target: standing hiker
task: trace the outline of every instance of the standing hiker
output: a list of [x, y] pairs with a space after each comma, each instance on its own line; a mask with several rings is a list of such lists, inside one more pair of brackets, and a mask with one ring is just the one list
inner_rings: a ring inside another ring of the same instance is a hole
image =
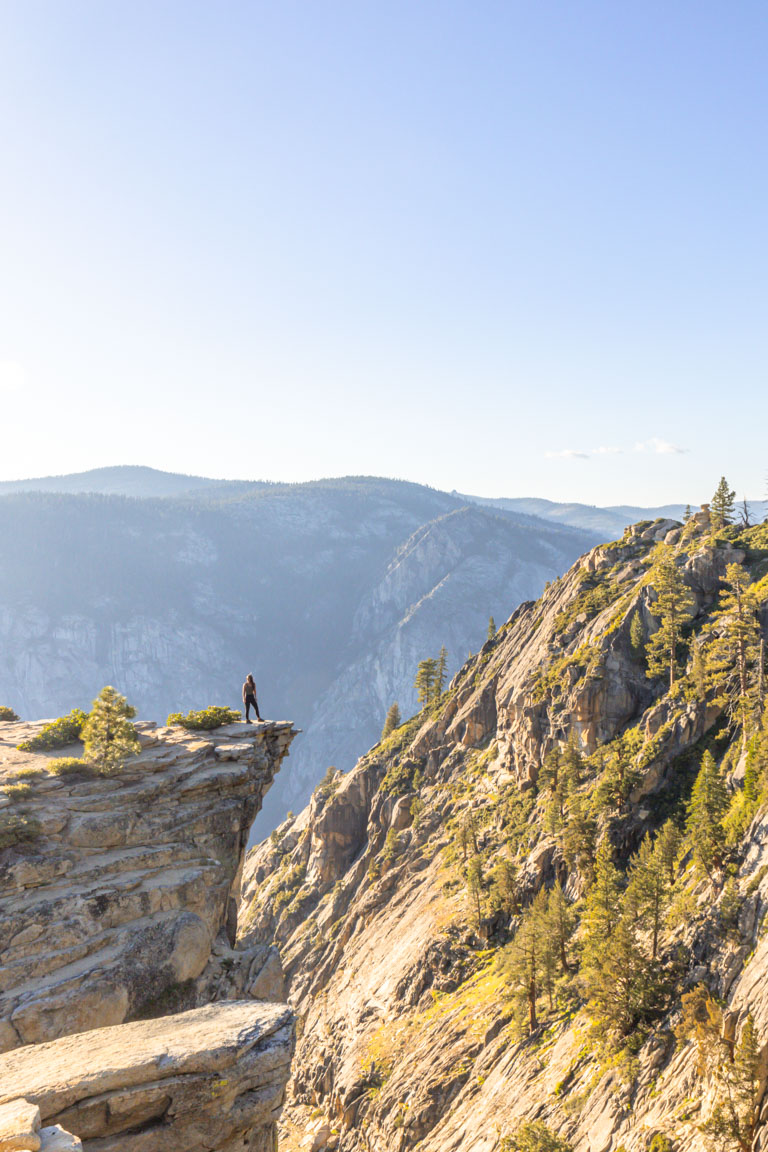
[[250, 716], [250, 708], [253, 707], [257, 721], [261, 721], [262, 719], [259, 713], [259, 709], [256, 696], [256, 688], [253, 675], [249, 673], [243, 685], [242, 694], [243, 701], [245, 708], [246, 716], [245, 723], [251, 723]]

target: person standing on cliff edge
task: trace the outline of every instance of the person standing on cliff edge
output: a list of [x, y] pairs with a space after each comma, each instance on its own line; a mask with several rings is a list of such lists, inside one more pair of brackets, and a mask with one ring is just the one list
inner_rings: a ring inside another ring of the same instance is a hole
[[245, 708], [246, 716], [245, 723], [252, 723], [250, 719], [250, 708], [253, 707], [257, 721], [262, 721], [259, 711], [256, 695], [256, 688], [253, 675], [249, 673], [243, 685], [242, 694], [243, 701]]

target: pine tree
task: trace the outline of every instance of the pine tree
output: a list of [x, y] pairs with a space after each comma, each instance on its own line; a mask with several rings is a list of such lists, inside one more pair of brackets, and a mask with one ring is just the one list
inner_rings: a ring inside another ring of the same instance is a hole
[[620, 916], [622, 886], [620, 876], [613, 862], [611, 847], [607, 837], [603, 837], [598, 847], [595, 864], [595, 877], [586, 899], [582, 921], [584, 930], [583, 965], [588, 968], [598, 961], [606, 941], [612, 933]]
[[398, 703], [394, 702], [388, 710], [380, 739], [384, 740], [394, 731], [401, 726], [402, 721]]
[[546, 755], [539, 773], [538, 783], [549, 792], [556, 792], [560, 779], [563, 761], [562, 751], [558, 745], [554, 745]]
[[571, 730], [563, 752], [563, 772], [567, 780], [569, 791], [575, 791], [581, 783], [584, 765], [584, 758], [578, 745], [578, 741], [575, 732]]
[[699, 702], [704, 702], [708, 693], [709, 677], [708, 660], [702, 638], [693, 639], [691, 666], [689, 677], [690, 683], [696, 698]]
[[482, 905], [484, 893], [483, 862], [479, 854], [474, 854], [467, 864], [466, 875], [467, 892], [471, 908], [475, 918], [475, 927], [479, 930], [482, 919]]
[[630, 877], [627, 892], [627, 904], [635, 915], [639, 924], [651, 935], [651, 961], [657, 961], [659, 939], [665, 916], [670, 901], [671, 889], [670, 876], [666, 856], [666, 845], [659, 836], [654, 843], [646, 836], [630, 865]]
[[669, 819], [665, 822], [657, 836], [654, 847], [659, 854], [662, 863], [667, 872], [669, 889], [674, 885], [678, 859], [682, 842], [681, 832], [673, 820]]
[[637, 925], [630, 913], [619, 914], [610, 936], [604, 939], [589, 965], [583, 968], [584, 987], [588, 1000], [588, 1007], [600, 1034], [616, 1042], [629, 1035], [654, 1009], [658, 999], [656, 966], [651, 964], [642, 947], [638, 935]]
[[491, 615], [489, 619], [487, 634], [487, 640], [488, 642], [494, 639], [497, 631], [494, 619], [495, 618]]
[[710, 505], [711, 524], [715, 528], [721, 528], [733, 522], [735, 503], [735, 491], [731, 490], [723, 475], [712, 498]]
[[514, 863], [506, 858], [502, 858], [496, 865], [491, 873], [491, 899], [494, 907], [499, 909], [509, 916], [519, 913], [517, 873]]
[[631, 754], [620, 743], [607, 755], [607, 763], [597, 791], [597, 798], [600, 803], [612, 808], [618, 813], [622, 810], [640, 779], [640, 773]]
[[[615, 1042], [628, 1035], [659, 1008], [661, 1000], [660, 970], [655, 958], [666, 902], [666, 877], [661, 861], [661, 853], [655, 854], [650, 841], [635, 859], [628, 886], [623, 893], [621, 879], [613, 864], [610, 847], [605, 837], [598, 851], [595, 882], [588, 894], [583, 918], [584, 932], [581, 979], [591, 1014], [600, 1033]], [[650, 947], [645, 946], [643, 933], [650, 936]]]
[[563, 854], [570, 869], [576, 868], [587, 881], [592, 880], [595, 858], [595, 849], [596, 829], [595, 822], [589, 813], [583, 797], [575, 792], [569, 795], [565, 825], [562, 835]]
[[462, 851], [462, 858], [465, 862], [470, 854], [477, 856], [479, 853], [479, 849], [475, 819], [474, 814], [470, 811], [465, 816], [458, 830], [457, 837], [459, 846]]
[[727, 566], [724, 582], [725, 591], [712, 627], [717, 634], [707, 651], [711, 681], [722, 702], [726, 703], [734, 725], [740, 727], [744, 747], [759, 717], [761, 706], [761, 649], [760, 606], [752, 589], [749, 575], [740, 564], [732, 563]]
[[676, 564], [671, 549], [662, 545], [649, 575], [649, 583], [656, 593], [656, 599], [651, 610], [659, 619], [659, 627], [652, 635], [646, 647], [647, 661], [647, 675], [652, 678], [668, 672], [670, 687], [674, 684], [678, 661], [684, 645], [682, 637], [683, 628], [693, 615], [695, 601]]
[[715, 1077], [718, 1090], [716, 1103], [709, 1117], [702, 1126], [702, 1131], [714, 1140], [720, 1148], [729, 1148], [743, 1152], [752, 1152], [755, 1136], [758, 1130], [761, 1093], [760, 1060], [760, 1047], [753, 1018], [750, 1013], [742, 1027], [738, 1045], [732, 1060], [724, 1053], [722, 1043], [715, 1049], [717, 1056]]
[[139, 752], [140, 746], [136, 729], [129, 721], [136, 716], [136, 711], [112, 686], [105, 686], [94, 702], [91, 711], [81, 733], [84, 744], [84, 759], [95, 767], [101, 775], [107, 775], [118, 770], [128, 757]]
[[700, 769], [693, 787], [688, 808], [686, 831], [693, 850], [695, 864], [711, 879], [714, 871], [723, 865], [725, 850], [725, 833], [722, 822], [728, 807], [728, 797], [724, 780], [711, 752], [707, 750], [703, 755]]
[[437, 701], [443, 692], [446, 683], [448, 654], [444, 645], [440, 650], [436, 666], [433, 701]]
[[533, 1034], [538, 1025], [538, 1004], [547, 971], [546, 939], [547, 935], [546, 927], [547, 891], [541, 888], [532, 903], [524, 912], [519, 926], [512, 941], [505, 950], [504, 968], [510, 980], [514, 998], [527, 1017], [528, 1031]]
[[644, 652], [645, 634], [641, 614], [637, 609], [632, 616], [630, 624], [630, 643], [632, 654], [635, 659], [640, 659]]
[[548, 932], [548, 945], [562, 974], [567, 975], [570, 970], [570, 964], [568, 958], [568, 947], [575, 928], [575, 915], [560, 885], [557, 881], [549, 893], [546, 912], [546, 924]]
[[434, 699], [437, 670], [437, 661], [433, 658], [428, 658], [419, 663], [414, 684], [417, 696], [417, 701], [423, 708], [429, 706]]

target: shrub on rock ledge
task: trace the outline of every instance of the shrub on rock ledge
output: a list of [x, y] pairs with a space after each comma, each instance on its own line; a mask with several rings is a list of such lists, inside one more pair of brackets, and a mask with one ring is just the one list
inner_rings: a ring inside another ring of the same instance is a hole
[[5, 813], [0, 813], [0, 850], [34, 840], [40, 835], [41, 827], [37, 820], [25, 814]]
[[57, 719], [44, 726], [38, 734], [29, 740], [23, 741], [17, 745], [18, 750], [25, 751], [45, 751], [65, 747], [80, 740], [82, 730], [88, 718], [87, 714], [80, 709], [75, 708], [65, 716]]
[[573, 1152], [572, 1145], [553, 1132], [545, 1123], [538, 1121], [523, 1123], [514, 1134], [503, 1138], [501, 1144], [502, 1152]]
[[211, 730], [240, 720], [241, 712], [222, 706], [210, 706], [202, 710], [197, 711], [191, 710], [185, 716], [181, 713], [171, 713], [168, 717], [167, 722], [168, 726], [179, 726], [187, 730]]
[[93, 767], [83, 759], [75, 757], [63, 757], [50, 760], [45, 767], [50, 774], [57, 776], [80, 775], [93, 775], [94, 771]]
[[0, 722], [16, 722], [20, 720], [20, 718], [13, 709], [7, 706], [0, 706]]

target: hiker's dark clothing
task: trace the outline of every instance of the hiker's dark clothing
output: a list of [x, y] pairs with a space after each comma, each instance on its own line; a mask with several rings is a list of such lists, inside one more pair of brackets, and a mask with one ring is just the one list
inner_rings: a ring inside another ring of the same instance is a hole
[[261, 721], [255, 690], [255, 686], [251, 686], [247, 680], [243, 686], [243, 701], [245, 706], [246, 722], [250, 720], [250, 710], [252, 706], [257, 720]]

